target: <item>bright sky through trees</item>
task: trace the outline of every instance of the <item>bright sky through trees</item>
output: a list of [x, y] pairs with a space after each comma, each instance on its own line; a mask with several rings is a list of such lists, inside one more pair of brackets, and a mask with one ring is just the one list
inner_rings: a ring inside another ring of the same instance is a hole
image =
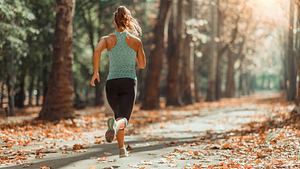
[[261, 41], [256, 43], [256, 52], [253, 60], [256, 66], [254, 70], [255, 74], [259, 76], [264, 74], [268, 74], [279, 75], [282, 70], [282, 64], [280, 64], [282, 57], [282, 50], [281, 45], [282, 38], [281, 34], [283, 29], [284, 31], [287, 27], [289, 19], [288, 15], [289, 5], [289, 0], [249, 0], [248, 2], [249, 6], [251, 6], [253, 14], [253, 22], [258, 22], [258, 24], [261, 24], [260, 29], [257, 29], [255, 35], [258, 36], [267, 33], [266, 37], [259, 40]]
[[270, 22], [272, 21], [276, 23], [276, 24], [285, 25], [288, 21], [288, 13], [287, 13], [289, 5], [289, 0], [249, 0], [249, 4], [253, 7], [253, 11], [257, 18], [258, 18], [264, 21], [268, 21]]

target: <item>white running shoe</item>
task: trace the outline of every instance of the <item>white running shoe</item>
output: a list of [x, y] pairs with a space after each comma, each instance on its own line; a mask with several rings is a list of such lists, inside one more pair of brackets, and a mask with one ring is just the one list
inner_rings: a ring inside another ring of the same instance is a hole
[[128, 152], [125, 147], [121, 148], [119, 150], [119, 156], [120, 158], [127, 157], [129, 156]]

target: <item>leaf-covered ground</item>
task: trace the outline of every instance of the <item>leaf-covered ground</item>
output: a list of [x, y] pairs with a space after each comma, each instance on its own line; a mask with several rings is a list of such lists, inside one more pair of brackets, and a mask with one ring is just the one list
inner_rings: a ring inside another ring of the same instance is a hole
[[[39, 121], [33, 121], [15, 122], [8, 124], [2, 121], [0, 137], [0, 167], [18, 168], [82, 168], [192, 168], [300, 168], [300, 136], [300, 115], [291, 112], [293, 104], [285, 101], [277, 95], [264, 96], [260, 95], [236, 99], [225, 99], [218, 102], [206, 103], [204, 102], [180, 108], [171, 108], [153, 111], [140, 111], [136, 106], [128, 131], [129, 135], [126, 139], [132, 156], [124, 159], [118, 159], [116, 144], [106, 144], [102, 138], [105, 131], [105, 121], [112, 114], [105, 114], [102, 108], [91, 108], [80, 111], [78, 117], [73, 120], [65, 120], [58, 123], [47, 123]], [[29, 115], [34, 117], [34, 113]]]

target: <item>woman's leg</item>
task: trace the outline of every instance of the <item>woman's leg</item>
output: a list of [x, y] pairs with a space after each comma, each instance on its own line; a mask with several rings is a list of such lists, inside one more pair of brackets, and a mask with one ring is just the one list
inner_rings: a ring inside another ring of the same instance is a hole
[[133, 107], [135, 103], [136, 96], [137, 90], [137, 81], [136, 81], [132, 79], [126, 79], [126, 83], [123, 84], [121, 90], [122, 91], [120, 95], [119, 96], [119, 106], [120, 116], [118, 117], [126, 118], [128, 122], [131, 116], [132, 110], [133, 112]]
[[[106, 95], [109, 105], [113, 111], [115, 117], [118, 116], [119, 109], [119, 105], [118, 88], [117, 84], [114, 80], [110, 80], [106, 82], [105, 91], [106, 89]], [[115, 119], [113, 118], [109, 118], [107, 122], [108, 128], [105, 134], [105, 137], [107, 142], [111, 142], [114, 140], [117, 130], [115, 129], [116, 123]]]
[[118, 131], [116, 136], [118, 144], [119, 149], [120, 148], [124, 148], [125, 147], [124, 140], [125, 133], [125, 129], [119, 129], [119, 131]]
[[124, 146], [124, 140], [125, 132], [125, 128], [127, 125], [127, 119], [125, 118], [120, 118], [116, 119], [116, 125], [118, 129], [117, 134], [116, 136], [119, 147], [119, 148], [123, 148]]
[[125, 127], [126, 127], [131, 115], [135, 101], [137, 89], [136, 86], [136, 81], [135, 81], [132, 79], [125, 79], [124, 83], [122, 86], [122, 88], [119, 103], [120, 116], [117, 120], [117, 124], [118, 122], [120, 125], [119, 131], [117, 133], [117, 139], [120, 150], [120, 157], [124, 157], [127, 156], [127, 152], [125, 148], [124, 142], [125, 132]]

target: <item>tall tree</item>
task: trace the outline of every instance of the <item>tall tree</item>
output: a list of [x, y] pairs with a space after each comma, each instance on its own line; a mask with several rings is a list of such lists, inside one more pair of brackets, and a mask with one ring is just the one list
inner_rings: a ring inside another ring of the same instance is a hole
[[[171, 22], [174, 22], [171, 24], [173, 24], [171, 28], [174, 33], [170, 33], [172, 34], [170, 35], [175, 37], [168, 37], [175, 40], [174, 41], [174, 45], [172, 45], [173, 43], [169, 43], [168, 50], [172, 50], [168, 52], [168, 65], [167, 84], [167, 88], [166, 105], [169, 106], [177, 106], [181, 105], [179, 89], [179, 75], [178, 77], [179, 72], [180, 56], [182, 56], [183, 49], [182, 46], [184, 42], [183, 41], [183, 36], [182, 36], [184, 32], [183, 27], [184, 22], [183, 21], [184, 10], [183, 7], [184, 0], [178, 0], [176, 5], [174, 5]], [[175, 25], [176, 29], [173, 29]]]
[[227, 56], [227, 67], [226, 78], [226, 82], [225, 97], [232, 98], [230, 97], [234, 97], [235, 89], [234, 71], [235, 55], [233, 51], [231, 50], [229, 50]]
[[55, 33], [55, 38], [53, 46], [54, 47], [53, 54], [53, 61], [52, 65], [46, 98], [39, 116], [41, 119], [50, 120], [58, 120], [64, 118], [71, 118], [74, 112], [73, 107], [73, 97], [72, 74], [72, 40], [73, 30], [72, 24], [75, 4], [75, 0], [56, 0], [57, 8], [56, 20]]
[[[296, 76], [300, 77], [300, 50], [299, 52], [300, 48], [300, 32], [298, 32], [297, 35], [298, 40], [297, 49], [297, 65], [298, 73], [297, 71], [298, 75]], [[297, 93], [296, 106], [297, 104], [296, 110], [299, 114], [300, 112], [300, 80], [298, 80], [297, 89]], [[297, 13], [297, 23], [299, 27], [300, 24], [300, 0], [297, 0], [297, 10], [298, 8]]]
[[170, 15], [170, 8], [172, 1], [170, 0], [161, 0], [160, 2], [159, 13], [157, 18], [157, 22], [154, 29], [154, 35], [155, 33], [154, 40], [155, 46], [151, 52], [150, 55], [149, 60], [149, 64], [147, 72], [144, 94], [144, 97], [142, 101], [142, 109], [155, 109], [160, 107], [159, 101], [160, 93], [160, 78], [163, 62], [163, 57], [165, 56], [166, 36]]
[[[235, 44], [236, 39], [238, 35], [239, 27], [238, 29], [239, 20], [239, 16], [234, 26], [234, 28], [232, 31], [232, 39], [231, 39], [227, 53], [227, 65], [226, 80], [225, 97], [231, 98], [229, 97], [234, 97], [236, 88], [235, 81], [234, 76], [235, 78], [235, 73], [234, 66], [236, 59], [236, 55], [234, 51], [233, 52], [234, 48], [237, 48]], [[242, 50], [242, 47], [239, 47], [240, 50]]]
[[296, 78], [296, 74], [297, 76], [296, 69], [295, 54], [294, 47], [295, 41], [294, 32], [295, 24], [294, 26], [295, 12], [295, 0], [291, 0], [290, 3], [290, 16], [289, 22], [290, 26], [289, 27], [288, 38], [288, 42], [287, 61], [287, 75], [288, 79], [287, 92], [287, 100], [291, 101], [296, 99], [296, 83], [297, 85]]
[[211, 5], [212, 10], [211, 19], [212, 23], [211, 42], [211, 52], [209, 69], [208, 82], [207, 96], [206, 100], [208, 101], [212, 101], [216, 100], [216, 89], [217, 67], [218, 51], [218, 47], [217, 40], [216, 40], [219, 36], [218, 34], [219, 30], [218, 28], [219, 24], [218, 20], [219, 21], [218, 17], [219, 15], [218, 11], [219, 5], [219, 0], [214, 0]]
[[[184, 45], [184, 52], [182, 58], [182, 72], [181, 70], [182, 76], [181, 91], [182, 102], [185, 104], [191, 104], [195, 102], [195, 79], [193, 75], [194, 71], [194, 43], [192, 42], [192, 38], [193, 38], [191, 34], [188, 34], [188, 28], [187, 24], [184, 24], [184, 28], [186, 35], [185, 34]], [[194, 10], [197, 3], [193, 0], [187, 0], [185, 4], [184, 5], [185, 12], [186, 14], [184, 20], [187, 20], [191, 18], [195, 18], [195, 14]]]

